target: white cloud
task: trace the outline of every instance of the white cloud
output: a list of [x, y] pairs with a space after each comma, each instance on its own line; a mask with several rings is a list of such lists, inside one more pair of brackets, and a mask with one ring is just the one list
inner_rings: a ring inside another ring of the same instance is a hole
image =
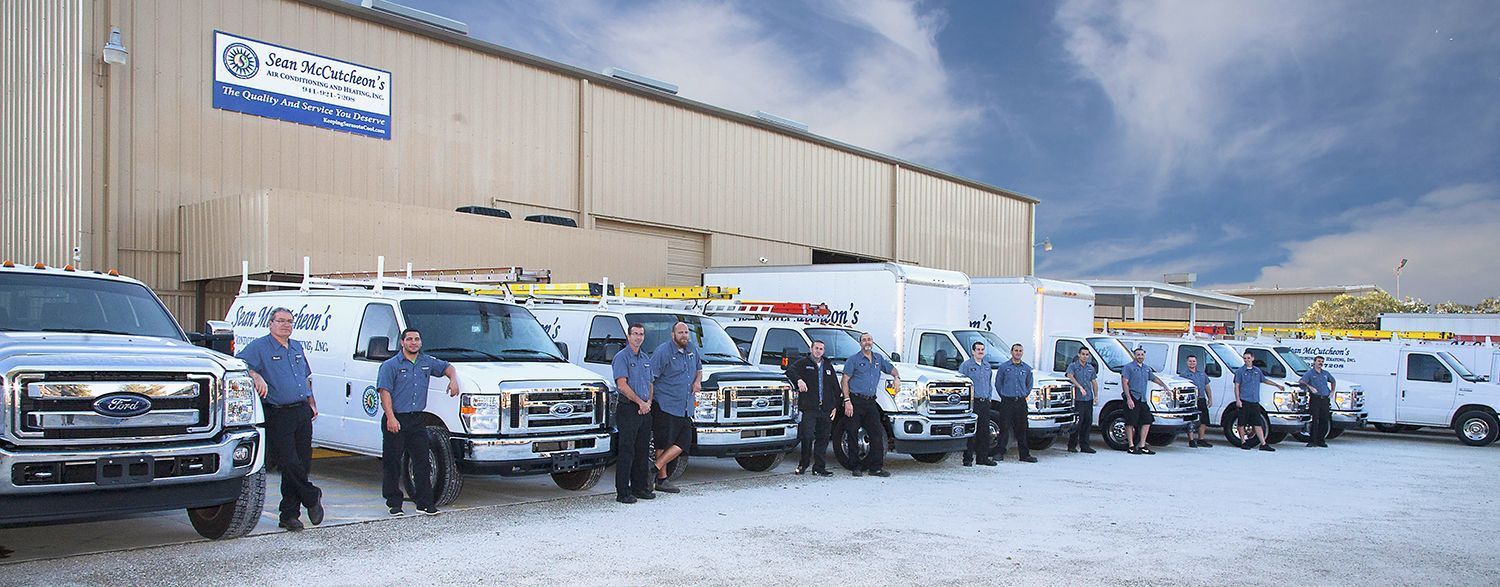
[[[946, 19], [942, 13], [922, 9], [912, 1], [840, 2], [820, 7], [829, 26], [809, 27], [808, 37], [768, 21], [749, 6], [733, 3], [709, 4], [670, 0], [623, 6], [604, 2], [540, 3], [527, 7], [544, 13], [535, 20], [498, 18], [482, 23], [484, 33], [493, 33], [506, 45], [596, 70], [614, 66], [678, 84], [684, 97], [744, 113], [762, 110], [809, 124], [812, 132], [855, 145], [934, 165], [949, 165], [982, 121], [985, 109], [956, 97], [954, 82], [937, 49], [936, 37]], [[839, 32], [832, 40], [817, 34], [831, 27], [851, 28], [854, 33]]]
[[1251, 285], [1285, 287], [1374, 283], [1394, 292], [1394, 268], [1402, 257], [1410, 260], [1402, 275], [1402, 295], [1418, 297], [1430, 302], [1453, 300], [1469, 303], [1500, 294], [1500, 205], [1500, 183], [1478, 183], [1445, 187], [1408, 200], [1391, 200], [1347, 211], [1333, 223], [1350, 228], [1322, 233], [1316, 224], [1310, 226], [1307, 239], [1287, 245], [1293, 254], [1281, 264], [1264, 267]]

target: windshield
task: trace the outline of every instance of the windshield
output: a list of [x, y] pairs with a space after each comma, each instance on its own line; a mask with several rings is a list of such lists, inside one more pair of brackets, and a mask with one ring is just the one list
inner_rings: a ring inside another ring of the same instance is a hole
[[1109, 337], [1093, 337], [1088, 339], [1100, 361], [1104, 363], [1112, 371], [1119, 372], [1125, 365], [1134, 360], [1126, 346], [1117, 339]]
[[1232, 371], [1237, 371], [1245, 366], [1242, 356], [1227, 345], [1220, 343], [1213, 343], [1209, 345], [1222, 363]]
[[1299, 376], [1304, 374], [1311, 369], [1311, 366], [1298, 355], [1294, 353], [1287, 347], [1276, 347], [1274, 350], [1289, 367]]
[[1002, 363], [1009, 360], [1009, 346], [997, 335], [991, 332], [982, 330], [956, 330], [952, 332], [963, 345], [966, 356], [971, 356], [974, 342], [983, 342], [986, 347], [986, 362], [992, 366], [997, 367]]
[[[839, 328], [808, 328], [804, 331], [812, 341], [823, 341], [825, 345], [825, 357], [835, 363], [841, 363], [861, 350], [859, 339], [861, 334], [855, 330]], [[884, 351], [877, 344], [872, 347], [873, 351], [885, 355]]]
[[0, 331], [68, 332], [131, 335], [185, 340], [185, 336], [174, 319], [150, 290], [139, 284], [123, 281], [59, 275], [51, 273], [32, 274], [5, 272], [0, 274]]
[[633, 324], [638, 323], [644, 326], [646, 336], [642, 347], [652, 352], [662, 344], [671, 340], [671, 332], [676, 323], [680, 321], [688, 324], [690, 343], [698, 345], [704, 364], [731, 365], [744, 365], [749, 363], [744, 361], [733, 340], [718, 322], [710, 318], [689, 314], [657, 313], [629, 313], [626, 322]]
[[420, 330], [424, 352], [443, 360], [461, 362], [504, 361], [563, 362], [560, 350], [529, 311], [522, 307], [494, 302], [474, 300], [405, 300], [400, 304], [408, 326]]
[[1480, 382], [1483, 378], [1473, 373], [1460, 361], [1448, 352], [1438, 352], [1439, 356], [1462, 378], [1467, 381], [1474, 382]]

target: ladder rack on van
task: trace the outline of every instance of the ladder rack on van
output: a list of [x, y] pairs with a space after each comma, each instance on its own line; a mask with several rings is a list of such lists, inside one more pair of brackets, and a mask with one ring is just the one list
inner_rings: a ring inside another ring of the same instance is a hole
[[[479, 282], [469, 281], [476, 278], [476, 274], [462, 275], [456, 274], [444, 275], [429, 271], [423, 272], [439, 279], [423, 279], [414, 277], [415, 272], [408, 262], [404, 278], [385, 273], [385, 257], [380, 255], [377, 259], [377, 270], [372, 273], [349, 273], [314, 276], [310, 269], [310, 257], [303, 257], [302, 281], [296, 282], [288, 281], [254, 280], [250, 278], [248, 261], [242, 261], [242, 283], [239, 291], [241, 295], [249, 293], [250, 286], [258, 286], [268, 288], [297, 289], [303, 292], [314, 290], [361, 289], [370, 289], [378, 292], [386, 289], [397, 290], [422, 290], [434, 292], [446, 290], [475, 294], [490, 291], [500, 285], [489, 281]], [[518, 266], [510, 272], [515, 275], [523, 275], [523, 271]]]

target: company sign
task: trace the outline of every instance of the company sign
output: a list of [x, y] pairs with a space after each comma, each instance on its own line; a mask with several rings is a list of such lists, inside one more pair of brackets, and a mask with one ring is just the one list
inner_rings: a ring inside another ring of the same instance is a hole
[[214, 31], [213, 61], [214, 65], [213, 108], [233, 111], [389, 140], [391, 136], [391, 73], [385, 71], [221, 32]]

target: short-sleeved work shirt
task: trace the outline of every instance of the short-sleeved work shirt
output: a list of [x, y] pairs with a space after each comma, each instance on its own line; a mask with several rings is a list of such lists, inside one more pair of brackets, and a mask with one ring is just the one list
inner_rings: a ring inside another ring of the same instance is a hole
[[444, 377], [450, 363], [425, 354], [419, 354], [415, 360], [409, 360], [402, 351], [381, 364], [377, 377], [377, 389], [386, 390], [391, 396], [391, 408], [396, 413], [413, 413], [425, 410], [430, 377]]
[[313, 394], [308, 382], [311, 372], [302, 344], [296, 340], [289, 339], [285, 347], [269, 334], [253, 340], [236, 355], [265, 380], [268, 390], [265, 402], [275, 405], [287, 405], [304, 401]]

